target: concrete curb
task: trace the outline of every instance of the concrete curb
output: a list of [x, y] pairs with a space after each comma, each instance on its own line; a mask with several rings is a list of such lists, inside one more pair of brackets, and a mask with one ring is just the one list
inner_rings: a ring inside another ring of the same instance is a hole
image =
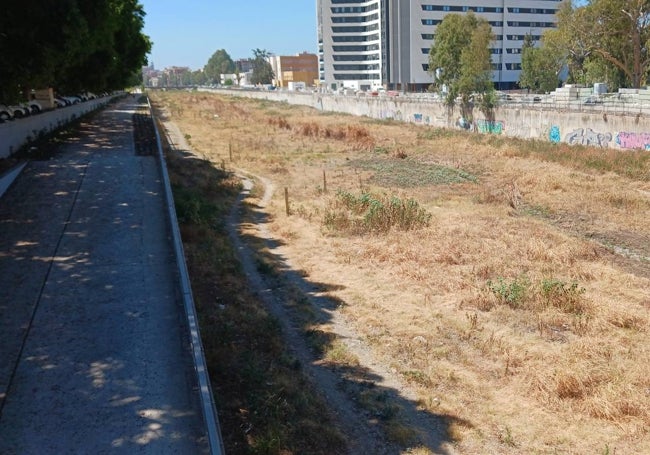
[[195, 307], [179, 228], [175, 208], [169, 177], [162, 149], [162, 143], [151, 105], [148, 99], [149, 112], [153, 120], [157, 143], [158, 155], [165, 192], [165, 199], [168, 211], [174, 249], [180, 280], [182, 296], [187, 320], [187, 324], [197, 377], [199, 392], [210, 451], [211, 455], [221, 455], [225, 454], [218, 418], [200, 334], [198, 319]]
[[24, 162], [15, 166], [0, 176], [0, 199], [4, 194], [9, 188], [20, 174], [28, 162]]

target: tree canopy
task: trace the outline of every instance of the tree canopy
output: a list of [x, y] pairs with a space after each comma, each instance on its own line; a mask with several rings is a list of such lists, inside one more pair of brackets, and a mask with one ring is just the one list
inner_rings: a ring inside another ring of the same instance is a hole
[[269, 84], [273, 82], [274, 74], [271, 66], [267, 59], [271, 54], [266, 50], [257, 48], [253, 50], [254, 57], [253, 64], [253, 70], [251, 78], [251, 82], [254, 84]]
[[447, 105], [453, 106], [457, 98], [461, 98], [461, 108], [468, 117], [473, 96], [478, 96], [481, 107], [488, 110], [494, 107], [495, 100], [493, 84], [491, 80], [492, 66], [489, 45], [493, 38], [491, 26], [485, 19], [477, 17], [472, 11], [466, 14], [447, 14], [436, 30], [434, 42], [429, 53], [429, 70], [434, 76], [434, 87], [439, 93], [444, 93]]
[[595, 77], [606, 77], [611, 85], [620, 85], [638, 88], [647, 83], [648, 74], [650, 67], [650, 2], [646, 0], [591, 0], [582, 6], [574, 8], [569, 1], [565, 2], [558, 13], [558, 29], [546, 32], [544, 36], [546, 41], [554, 44], [556, 48], [561, 50], [569, 68], [569, 79], [574, 82], [583, 83], [596, 82]]
[[211, 56], [204, 68], [204, 72], [207, 80], [213, 83], [219, 83], [221, 78], [219, 77], [223, 74], [231, 74], [235, 72], [235, 64], [227, 51], [223, 49], [219, 49]]
[[556, 89], [559, 83], [559, 74], [564, 64], [564, 60], [559, 52], [550, 45], [535, 47], [531, 35], [526, 35], [524, 41], [522, 48], [522, 69], [519, 80], [520, 87], [529, 89], [536, 93], [542, 92], [550, 92]]
[[151, 42], [143, 32], [145, 12], [137, 0], [24, 0], [20, 2], [5, 2], [0, 19], [0, 98], [6, 102], [19, 99], [22, 92], [32, 88], [53, 87], [60, 92], [93, 91], [104, 91], [122, 88], [130, 84], [146, 62], [146, 56], [151, 48]]

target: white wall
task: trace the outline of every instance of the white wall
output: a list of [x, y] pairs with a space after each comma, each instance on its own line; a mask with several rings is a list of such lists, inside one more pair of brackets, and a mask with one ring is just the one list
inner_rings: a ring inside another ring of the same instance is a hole
[[[489, 122], [479, 110], [475, 108], [473, 121], [469, 123], [470, 129], [479, 133], [497, 134], [525, 139], [534, 139], [575, 144], [592, 145], [620, 149], [640, 149], [650, 151], [650, 103], [642, 103], [583, 105], [579, 100], [574, 102], [509, 103], [496, 109], [494, 119]], [[338, 112], [378, 119], [389, 119], [435, 127], [460, 128], [460, 115], [457, 109], [449, 112], [443, 104], [426, 97], [381, 95], [377, 96], [361, 95], [348, 96], [332, 94], [282, 91], [213, 90], [223, 94], [271, 100], [309, 106], [322, 111]]]
[[7, 122], [0, 124], [0, 158], [7, 158], [16, 152], [24, 145], [28, 143], [32, 140], [56, 130], [68, 123], [94, 110], [107, 104], [113, 97], [109, 96], [54, 110], [43, 112], [39, 114]]

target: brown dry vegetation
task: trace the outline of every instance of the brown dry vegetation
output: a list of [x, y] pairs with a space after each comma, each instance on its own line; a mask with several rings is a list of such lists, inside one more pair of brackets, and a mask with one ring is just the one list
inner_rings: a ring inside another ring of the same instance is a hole
[[[152, 95], [191, 142], [194, 152], [220, 167], [244, 169], [272, 180], [277, 188], [289, 188], [291, 215], [285, 216], [284, 194], [278, 190], [267, 209], [270, 229], [282, 245], [276, 248], [312, 282], [329, 284], [327, 294], [341, 303], [339, 310], [377, 357], [415, 391], [421, 406], [432, 414], [456, 418], [450, 451], [466, 454], [503, 453], [650, 453], [650, 343], [647, 338], [650, 307], [650, 160], [647, 152], [625, 152], [529, 142], [330, 114], [284, 104], [205, 94], [168, 92]], [[432, 216], [428, 226], [362, 235], [346, 233], [323, 223], [337, 198], [337, 190], [359, 195], [363, 192], [414, 199]], [[354, 362], [341, 353], [329, 361]], [[428, 453], [422, 447], [412, 453]]]

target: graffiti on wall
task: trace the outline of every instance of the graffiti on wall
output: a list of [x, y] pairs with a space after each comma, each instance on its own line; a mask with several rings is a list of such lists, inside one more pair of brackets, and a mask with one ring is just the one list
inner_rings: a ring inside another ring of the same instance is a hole
[[553, 143], [559, 143], [561, 140], [561, 136], [560, 129], [557, 125], [553, 125], [550, 127], [549, 134], [549, 140]]
[[413, 114], [413, 120], [415, 123], [429, 125], [431, 124], [431, 119], [432, 118], [427, 115], [417, 114]]
[[379, 118], [382, 119], [391, 119], [399, 121], [403, 120], [402, 119], [402, 114], [400, 110], [386, 109], [382, 109], [379, 113]]
[[612, 140], [612, 133], [599, 133], [595, 132], [590, 128], [578, 128], [567, 134], [564, 141], [572, 145], [584, 145], [593, 146], [608, 147], [609, 142]]
[[465, 118], [461, 117], [457, 119], [456, 124], [459, 127], [466, 130], [470, 130], [472, 126], [471, 122], [467, 121]]
[[650, 133], [641, 133], [623, 132], [619, 132], [616, 136], [616, 142], [621, 148], [626, 149], [641, 149], [650, 151]]
[[417, 113], [415, 114], [414, 115], [414, 122], [417, 124], [423, 124], [423, 123], [428, 125], [432, 122], [429, 116], [423, 116], [423, 114]]
[[504, 122], [500, 121], [490, 121], [482, 119], [478, 119], [476, 123], [479, 132], [483, 133], [498, 134], [502, 134], [504, 129]]

